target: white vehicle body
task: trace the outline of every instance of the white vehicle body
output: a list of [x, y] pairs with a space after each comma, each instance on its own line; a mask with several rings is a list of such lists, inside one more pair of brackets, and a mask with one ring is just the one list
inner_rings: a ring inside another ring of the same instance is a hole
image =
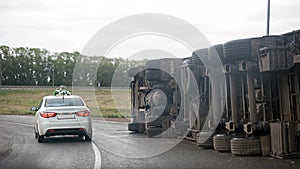
[[40, 143], [44, 141], [44, 137], [48, 137], [58, 135], [77, 135], [80, 137], [85, 137], [85, 141], [91, 141], [92, 137], [92, 125], [89, 108], [87, 106], [84, 102], [81, 97], [74, 95], [68, 96], [45, 96], [42, 100], [38, 108], [33, 107], [32, 110], [36, 110], [35, 119], [35, 124], [34, 129], [36, 137]]

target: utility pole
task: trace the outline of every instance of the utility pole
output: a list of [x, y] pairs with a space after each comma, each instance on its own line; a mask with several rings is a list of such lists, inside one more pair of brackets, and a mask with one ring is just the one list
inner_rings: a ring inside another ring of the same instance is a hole
[[270, 0], [268, 0], [267, 14], [267, 34], [265, 35], [269, 36], [270, 26]]

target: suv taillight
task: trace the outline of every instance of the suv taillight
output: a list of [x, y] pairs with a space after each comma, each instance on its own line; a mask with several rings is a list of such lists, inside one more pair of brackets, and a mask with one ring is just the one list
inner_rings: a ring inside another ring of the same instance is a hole
[[44, 118], [49, 118], [54, 117], [58, 114], [54, 112], [42, 112], [41, 111], [40, 116]]
[[85, 117], [90, 115], [90, 112], [88, 111], [79, 111], [81, 112], [76, 112], [76, 115], [79, 116]]

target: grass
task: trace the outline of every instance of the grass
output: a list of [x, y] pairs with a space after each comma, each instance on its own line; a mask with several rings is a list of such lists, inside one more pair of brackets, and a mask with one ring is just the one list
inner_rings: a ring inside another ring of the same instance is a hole
[[[72, 94], [80, 95], [85, 101], [89, 107], [93, 117], [114, 118], [126, 118], [130, 117], [130, 101], [129, 103], [130, 95], [130, 90], [126, 89], [115, 89], [112, 91], [107, 89], [95, 90], [87, 89], [85, 90], [75, 90]], [[31, 111], [30, 110], [32, 106], [38, 106], [40, 101], [44, 96], [53, 94], [53, 89], [0, 89], [0, 114], [28, 115], [32, 115], [36, 113]]]

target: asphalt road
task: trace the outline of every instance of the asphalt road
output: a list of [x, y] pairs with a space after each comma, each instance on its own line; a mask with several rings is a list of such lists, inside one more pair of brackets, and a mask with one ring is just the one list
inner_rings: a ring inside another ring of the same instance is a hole
[[65, 168], [146, 168], [201, 168], [205, 169], [211, 168], [215, 169], [222, 168], [262, 169], [269, 168], [277, 169], [294, 168], [300, 168], [300, 158], [296, 159], [280, 160], [269, 157], [259, 157], [255, 156], [249, 157], [245, 157], [233, 156], [229, 153], [219, 153], [213, 150], [203, 149], [188, 141], [178, 139], [148, 138], [143, 134], [133, 134], [127, 130], [127, 124], [122, 122], [109, 122], [97, 119], [93, 120], [93, 126], [94, 134], [92, 143], [84, 142], [76, 137], [59, 137], [47, 139], [45, 143], [37, 143], [34, 137], [33, 130], [33, 117], [29, 116], [13, 116], [1, 115], [0, 120], [0, 169], [12, 168], [14, 169], [23, 168]]

